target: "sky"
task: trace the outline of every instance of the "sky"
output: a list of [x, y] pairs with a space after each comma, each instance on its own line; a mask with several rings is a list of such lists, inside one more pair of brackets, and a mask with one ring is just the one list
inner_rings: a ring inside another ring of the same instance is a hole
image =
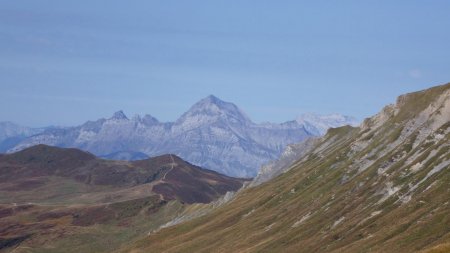
[[128, 115], [139, 114], [150, 114], [162, 121], [174, 121], [194, 103], [211, 94], [236, 104], [256, 122], [282, 122], [295, 119], [300, 114], [310, 112], [323, 114], [340, 113], [363, 119], [376, 113], [386, 104], [393, 103], [398, 95], [450, 82], [450, 1], [425, 1], [419, 0], [379, 1], [321, 1], [210, 0], [200, 1], [145, 0], [123, 1], [0, 0], [0, 121], [10, 121], [33, 127], [52, 125], [69, 126], [104, 117], [110, 117], [115, 111], [122, 110]]

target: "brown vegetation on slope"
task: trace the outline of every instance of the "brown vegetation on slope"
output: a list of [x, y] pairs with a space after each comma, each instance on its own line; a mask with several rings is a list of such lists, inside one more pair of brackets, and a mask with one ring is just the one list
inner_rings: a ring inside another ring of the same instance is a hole
[[237, 191], [245, 181], [244, 179], [232, 178], [192, 165], [173, 155], [165, 155], [144, 160], [131, 162], [98, 159], [91, 154], [75, 149], [65, 149], [42, 145], [38, 145], [16, 153], [0, 156], [0, 251], [30, 252], [109, 252], [124, 243], [141, 237], [174, 218], [190, 203], [209, 203], [229, 191]]

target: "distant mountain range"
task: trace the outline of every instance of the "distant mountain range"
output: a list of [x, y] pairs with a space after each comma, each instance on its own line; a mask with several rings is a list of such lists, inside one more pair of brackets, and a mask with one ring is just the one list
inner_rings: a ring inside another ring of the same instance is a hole
[[12, 148], [23, 140], [33, 135], [41, 133], [47, 129], [50, 129], [50, 127], [46, 128], [33, 128], [21, 126], [11, 122], [0, 122], [0, 152], [4, 152]]
[[35, 129], [23, 127], [10, 123], [0, 123], [0, 152], [15, 152], [39, 144], [44, 144], [61, 147], [73, 147], [88, 151], [98, 156], [110, 159], [136, 160], [168, 153], [173, 153], [192, 163], [230, 176], [249, 177], [254, 177], [261, 165], [277, 158], [288, 144], [297, 143], [309, 137], [321, 135], [329, 128], [345, 125], [354, 125], [358, 123], [354, 118], [336, 114], [325, 116], [321, 116], [310, 114], [300, 116], [298, 119], [280, 124], [270, 123], [255, 124], [235, 105], [211, 95], [194, 104], [190, 109], [174, 122], [160, 122], [155, 118], [149, 115], [143, 117], [137, 116], [130, 119], [121, 111], [116, 112], [111, 118], [87, 122], [79, 126], [71, 127], [56, 127]]

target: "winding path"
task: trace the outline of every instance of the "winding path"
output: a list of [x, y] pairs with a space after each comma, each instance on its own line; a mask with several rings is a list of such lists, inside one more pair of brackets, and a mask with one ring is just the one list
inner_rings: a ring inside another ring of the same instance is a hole
[[162, 179], [163, 180], [167, 179], [166, 178], [166, 175], [171, 171], [174, 169], [175, 165], [176, 164], [172, 155], [173, 154], [169, 154], [172, 162], [171, 164], [171, 168], [165, 173]]

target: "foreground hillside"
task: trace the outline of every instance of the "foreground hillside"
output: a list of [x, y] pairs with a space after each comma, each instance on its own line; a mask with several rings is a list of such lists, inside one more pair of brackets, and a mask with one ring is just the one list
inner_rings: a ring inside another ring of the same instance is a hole
[[196, 203], [210, 203], [228, 192], [237, 191], [246, 180], [229, 177], [192, 165], [173, 155], [165, 155], [149, 159], [131, 162], [98, 159], [91, 154], [75, 149], [64, 149], [42, 145], [38, 145], [14, 154], [0, 155], [0, 252], [81, 252], [109, 252], [122, 244], [143, 236], [175, 218], [190, 205]]
[[271, 180], [256, 187], [243, 190], [227, 205], [197, 219], [153, 233], [146, 238], [125, 247], [120, 252], [412, 252], [431, 249], [431, 252], [444, 252], [449, 249], [450, 235], [450, 83], [427, 90], [400, 96], [396, 104], [387, 106], [378, 114], [364, 122], [360, 128], [344, 127], [329, 130], [308, 154], [292, 165], [290, 170]]

